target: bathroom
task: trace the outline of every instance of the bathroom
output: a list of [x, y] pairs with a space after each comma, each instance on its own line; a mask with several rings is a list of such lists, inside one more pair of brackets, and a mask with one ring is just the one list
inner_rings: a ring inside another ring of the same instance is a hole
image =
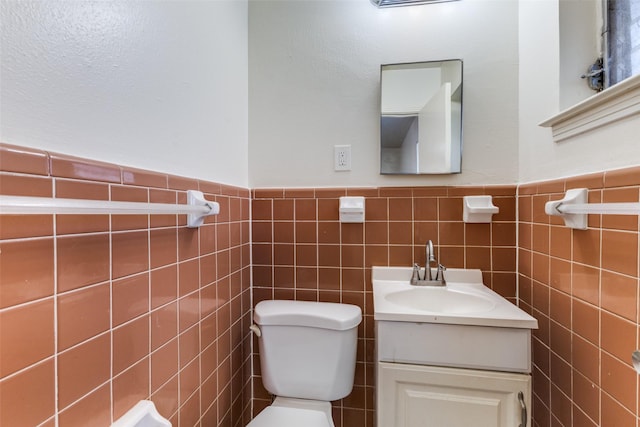
[[[378, 9], [368, 0], [273, 0], [189, 1], [176, 2], [5, 1], [1, 5], [2, 32], [0, 100], [0, 194], [140, 202], [183, 203], [186, 189], [198, 189], [220, 204], [220, 213], [195, 231], [174, 215], [88, 216], [70, 215], [0, 216], [0, 426], [108, 426], [141, 399], [150, 399], [173, 426], [244, 426], [271, 401], [261, 382], [256, 343], [249, 330], [256, 302], [274, 298], [352, 303], [363, 308], [353, 393], [332, 405], [336, 427], [373, 426], [375, 422], [374, 333], [370, 266], [407, 266], [423, 261], [425, 240], [434, 240], [440, 261], [448, 267], [480, 268], [486, 285], [537, 318], [540, 326], [533, 334], [533, 426], [639, 426], [639, 384], [629, 355], [640, 346], [638, 300], [638, 216], [590, 216], [588, 230], [572, 230], [544, 212], [544, 202], [561, 198], [567, 188], [588, 187], [590, 202], [639, 202], [640, 147], [637, 143], [637, 113], [557, 142], [542, 122], [593, 94], [579, 77], [595, 57], [578, 48], [584, 38], [575, 7], [586, 2], [550, 0], [465, 0], [409, 7]], [[464, 149], [461, 174], [398, 176], [379, 174], [380, 64], [459, 58], [464, 60]], [[491, 224], [477, 228], [462, 222], [462, 196], [489, 193], [500, 210]], [[365, 224], [340, 224], [337, 199], [346, 194], [366, 197]], [[333, 171], [334, 145], [351, 145], [351, 171]]]

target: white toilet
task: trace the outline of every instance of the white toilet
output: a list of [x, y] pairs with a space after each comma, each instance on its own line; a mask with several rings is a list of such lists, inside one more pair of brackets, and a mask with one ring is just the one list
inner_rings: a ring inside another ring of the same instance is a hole
[[259, 345], [262, 380], [266, 389], [276, 397], [273, 403], [254, 418], [246, 427], [334, 427], [331, 412], [331, 402], [347, 396], [352, 391], [356, 362], [357, 328], [363, 316], [358, 306], [345, 304], [296, 301], [270, 300], [258, 303], [254, 312], [254, 320], [257, 325], [251, 326], [259, 338]]

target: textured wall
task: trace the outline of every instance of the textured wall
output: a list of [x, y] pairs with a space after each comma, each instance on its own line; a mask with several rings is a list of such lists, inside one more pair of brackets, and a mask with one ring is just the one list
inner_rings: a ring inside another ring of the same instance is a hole
[[185, 1], [76, 1], [3, 1], [0, 5], [1, 33], [0, 141], [130, 166], [246, 187], [248, 178], [247, 0]]
[[[249, 10], [250, 182], [252, 188], [278, 187], [440, 185], [515, 184], [518, 173], [518, 2], [497, 0], [460, 1], [410, 7], [379, 9], [365, 0], [272, 1], [250, 1]], [[463, 102], [464, 141], [462, 174], [433, 176], [380, 176], [379, 160], [380, 64], [461, 58], [464, 63]], [[352, 148], [352, 172], [333, 172], [333, 148], [334, 144], [350, 144]]]

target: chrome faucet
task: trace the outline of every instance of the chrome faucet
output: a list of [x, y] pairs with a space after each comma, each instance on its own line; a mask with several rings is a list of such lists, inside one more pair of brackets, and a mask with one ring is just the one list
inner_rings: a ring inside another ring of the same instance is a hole
[[437, 267], [437, 262], [434, 255], [434, 250], [432, 240], [427, 240], [425, 247], [425, 275], [424, 279], [429, 281], [433, 280], [432, 276], [431, 267], [431, 263], [436, 262]]
[[[431, 240], [428, 240], [425, 246], [425, 271], [423, 279], [420, 276], [420, 267], [416, 262], [414, 265], [412, 275], [410, 282], [411, 285], [424, 286], [445, 286], [446, 282], [444, 278], [444, 271], [447, 269], [442, 264], [438, 263], [435, 257], [434, 252], [433, 244]], [[436, 267], [436, 274], [434, 279], [431, 267], [432, 263], [435, 263]]]

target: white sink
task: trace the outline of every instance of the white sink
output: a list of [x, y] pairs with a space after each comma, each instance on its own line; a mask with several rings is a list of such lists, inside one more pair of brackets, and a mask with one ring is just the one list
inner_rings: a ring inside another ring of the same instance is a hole
[[476, 295], [444, 287], [413, 287], [415, 288], [391, 292], [383, 296], [388, 302], [414, 310], [429, 312], [454, 313], [458, 314], [469, 313], [478, 313], [487, 312], [495, 308], [496, 303], [489, 298], [485, 296]]
[[445, 271], [446, 287], [414, 286], [409, 283], [412, 272], [411, 267], [373, 267], [372, 273], [374, 300], [374, 316], [376, 327], [377, 361], [471, 368], [500, 371], [527, 373], [531, 371], [531, 329], [537, 329], [537, 320], [482, 284], [481, 270], [449, 269]]
[[525, 328], [537, 329], [537, 320], [523, 311], [501, 296], [485, 286], [482, 281], [482, 274], [480, 270], [468, 269], [449, 269], [445, 271], [446, 287], [414, 286], [409, 283], [412, 272], [411, 267], [381, 267], [373, 266], [372, 277], [374, 297], [374, 310], [375, 320], [382, 320], [436, 323]]

